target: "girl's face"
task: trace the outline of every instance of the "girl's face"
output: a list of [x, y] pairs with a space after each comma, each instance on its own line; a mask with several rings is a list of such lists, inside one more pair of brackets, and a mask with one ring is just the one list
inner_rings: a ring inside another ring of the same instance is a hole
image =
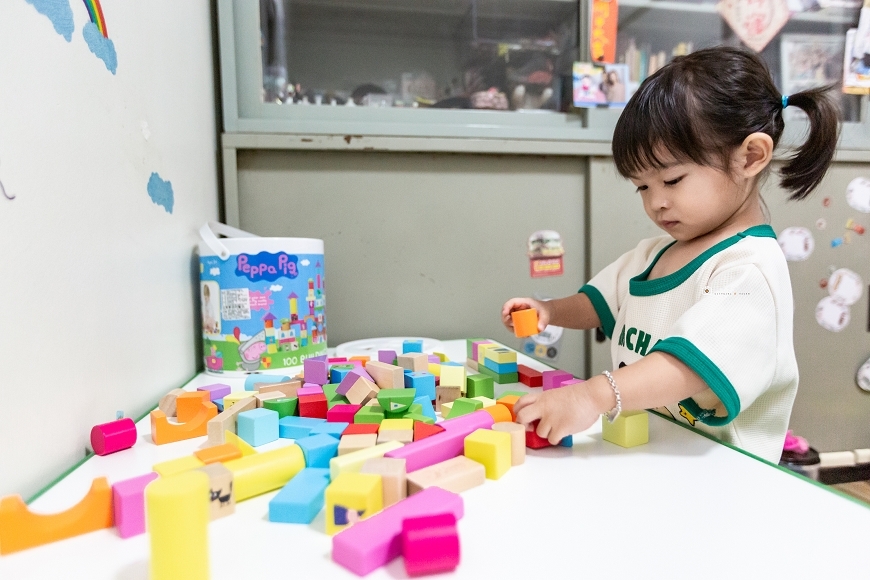
[[682, 163], [670, 158], [663, 169], [649, 169], [629, 178], [641, 195], [646, 213], [658, 226], [678, 241], [688, 241], [748, 221], [746, 227], [757, 224], [758, 201], [748, 180], [738, 183], [723, 171], [710, 167], [689, 163]]

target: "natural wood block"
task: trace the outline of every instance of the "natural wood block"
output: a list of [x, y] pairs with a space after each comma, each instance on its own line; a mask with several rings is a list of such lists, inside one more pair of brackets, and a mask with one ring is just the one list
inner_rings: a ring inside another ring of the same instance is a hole
[[225, 406], [225, 410], [209, 421], [207, 426], [208, 446], [219, 445], [225, 442], [224, 432], [229, 431], [236, 434], [236, 420], [239, 413], [257, 408], [257, 400], [252, 396], [241, 400], [241, 401], [229, 407]]
[[340, 439], [337, 451], [339, 456], [361, 450], [366, 448], [373, 447], [377, 444], [378, 437], [377, 433], [368, 433], [364, 434], [355, 434], [343, 435]]
[[254, 395], [254, 397], [256, 400], [258, 408], [264, 408], [264, 402], [268, 400], [275, 400], [280, 399], [287, 398], [282, 392], [278, 391], [270, 391], [272, 392], [263, 393], [259, 392]]
[[438, 386], [436, 389], [436, 411], [441, 412], [443, 417], [444, 414], [442, 410], [442, 404], [447, 403], [451, 403], [461, 396], [461, 391], [459, 387], [454, 387]]
[[380, 389], [377, 384], [370, 381], [364, 377], [360, 376], [353, 384], [345, 395], [350, 404], [359, 405], [364, 405], [376, 398], [377, 394]]
[[177, 397], [185, 393], [184, 389], [172, 389], [159, 400], [158, 409], [164, 413], [168, 417], [177, 417], [177, 407], [176, 405]]
[[412, 472], [407, 474], [408, 495], [412, 495], [430, 487], [435, 486], [455, 493], [459, 493], [483, 484], [486, 479], [485, 469], [483, 465], [462, 455], [450, 459]]
[[404, 370], [402, 367], [376, 361], [370, 361], [365, 364], [365, 369], [373, 379], [379, 388], [385, 388], [390, 389], [395, 388], [399, 389], [404, 388]]
[[429, 364], [428, 355], [421, 353], [408, 353], [406, 354], [398, 355], [396, 361], [398, 367], [415, 372], [428, 372], [428, 366]]
[[510, 422], [501, 422], [493, 424], [492, 431], [505, 432], [511, 436], [511, 465], [516, 466], [524, 463], [526, 454], [525, 437], [525, 427], [521, 424]]
[[413, 441], [413, 429], [397, 430], [385, 430], [381, 429], [378, 433], [377, 443], [382, 443], [390, 441], [396, 441], [404, 443], [409, 443]]
[[398, 502], [407, 497], [406, 463], [406, 459], [389, 458], [381, 457], [369, 459], [364, 463], [360, 471], [362, 473], [369, 473], [381, 475], [383, 487], [383, 502], [384, 508], [388, 507]]
[[214, 463], [205, 466], [199, 469], [208, 475], [210, 486], [210, 518], [212, 521], [234, 513], [235, 509], [235, 498], [233, 492], [233, 473], [221, 463]]
[[298, 379], [288, 381], [279, 383], [260, 383], [256, 390], [260, 393], [278, 392], [283, 393], [286, 398], [294, 398], [299, 388], [302, 388], [303, 381]]

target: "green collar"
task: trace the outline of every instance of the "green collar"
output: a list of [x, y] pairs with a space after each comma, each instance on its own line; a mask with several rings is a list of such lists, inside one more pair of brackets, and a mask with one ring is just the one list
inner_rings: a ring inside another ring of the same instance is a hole
[[706, 250], [680, 269], [666, 276], [652, 280], [648, 280], [649, 274], [664, 252], [673, 245], [676, 241], [670, 243], [659, 252], [645, 270], [630, 280], [629, 287], [630, 294], [634, 296], [649, 296], [664, 293], [677, 287], [684, 282], [703, 264], [714, 255], [733, 245], [748, 236], [776, 238], [776, 234], [770, 225], [765, 224], [751, 227], [714, 245]]

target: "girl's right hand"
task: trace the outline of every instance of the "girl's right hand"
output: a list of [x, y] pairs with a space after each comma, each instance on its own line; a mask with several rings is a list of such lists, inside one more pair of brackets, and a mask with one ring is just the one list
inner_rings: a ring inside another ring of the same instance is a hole
[[512, 312], [531, 308], [536, 309], [538, 314], [538, 330], [543, 331], [549, 323], [550, 319], [550, 314], [549, 307], [546, 302], [537, 300], [530, 298], [512, 298], [505, 303], [502, 309], [502, 321], [506, 328], [512, 332], [514, 331], [514, 327], [511, 315]]

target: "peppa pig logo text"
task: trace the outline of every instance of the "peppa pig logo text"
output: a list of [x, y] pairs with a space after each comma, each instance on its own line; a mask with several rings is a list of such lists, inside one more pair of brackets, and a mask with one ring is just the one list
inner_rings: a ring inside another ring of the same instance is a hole
[[236, 275], [246, 277], [252, 282], [261, 280], [274, 281], [281, 277], [293, 279], [298, 276], [298, 257], [281, 252], [276, 254], [265, 252], [261, 252], [255, 255], [241, 254], [237, 255]]

